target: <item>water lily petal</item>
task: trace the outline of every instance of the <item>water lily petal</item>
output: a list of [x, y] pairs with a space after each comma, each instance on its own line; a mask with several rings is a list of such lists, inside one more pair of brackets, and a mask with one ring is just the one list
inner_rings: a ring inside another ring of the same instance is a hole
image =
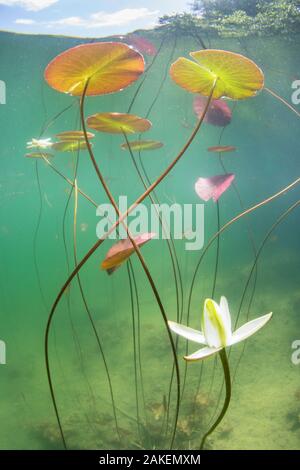
[[265, 315], [248, 322], [236, 330], [232, 335], [232, 337], [230, 345], [232, 345], [240, 342], [251, 336], [258, 331], [271, 319], [272, 315], [272, 313], [270, 313]]
[[231, 338], [231, 330], [229, 333], [226, 323], [226, 316], [224, 321], [224, 316], [220, 307], [216, 302], [211, 299], [206, 299], [204, 305], [203, 315], [202, 320], [202, 327], [205, 337], [207, 343], [209, 347], [218, 348], [228, 346], [228, 342]]
[[232, 333], [232, 326], [231, 317], [228, 304], [227, 298], [223, 296], [221, 296], [220, 303], [220, 308], [224, 324], [225, 330], [226, 330], [227, 340], [231, 339]]
[[216, 353], [222, 349], [221, 347], [219, 348], [203, 347], [205, 348], [203, 348], [188, 356], [184, 356], [184, 359], [189, 362], [201, 360], [206, 358]]
[[168, 321], [168, 324], [171, 330], [177, 334], [191, 341], [201, 344], [206, 344], [205, 336], [202, 332], [198, 331], [186, 326], [170, 321]]

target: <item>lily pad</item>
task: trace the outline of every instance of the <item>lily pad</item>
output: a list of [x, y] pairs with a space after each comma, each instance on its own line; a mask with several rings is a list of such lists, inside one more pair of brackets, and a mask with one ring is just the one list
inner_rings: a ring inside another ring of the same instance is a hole
[[235, 178], [235, 174], [225, 174], [223, 175], [219, 175], [208, 178], [202, 178], [202, 177], [198, 179], [195, 185], [195, 190], [198, 195], [202, 200], [207, 201], [211, 199], [216, 203], [220, 197], [230, 186]]
[[[158, 141], [150, 140], [142, 140], [138, 141], [135, 141], [129, 142], [130, 147], [132, 151], [145, 151], [158, 149], [162, 147], [163, 147], [163, 143]], [[124, 150], [128, 150], [129, 148], [128, 144], [126, 143], [125, 143], [120, 146]]]
[[28, 153], [24, 156], [27, 158], [51, 158], [55, 155], [49, 153], [40, 151], [41, 152], [34, 152]]
[[194, 61], [181, 57], [177, 61], [172, 64], [170, 71], [171, 77], [178, 85], [192, 93], [199, 93], [205, 96], [209, 96], [216, 80], [216, 86], [213, 95], [214, 100], [224, 97], [236, 100], [246, 99], [255, 95], [264, 87], [264, 75], [261, 69], [251, 60], [239, 54], [221, 50], [208, 49], [189, 53]]
[[232, 152], [236, 151], [236, 147], [232, 146], [223, 146], [219, 145], [221, 146], [216, 146], [210, 147], [207, 149], [209, 152], [218, 153], [225, 153]]
[[[61, 141], [73, 141], [73, 142], [77, 141], [81, 141], [85, 140], [84, 132], [82, 131], [67, 131], [57, 134], [56, 137]], [[88, 139], [92, 139], [95, 135], [93, 133], [89, 132], [87, 132], [87, 135]]]
[[144, 54], [151, 56], [155, 56], [157, 54], [157, 50], [153, 43], [144, 37], [134, 34], [131, 33], [124, 37], [124, 39], [126, 43], [131, 45], [132, 46], [141, 53]]
[[123, 132], [127, 134], [142, 133], [150, 129], [152, 124], [149, 120], [131, 114], [121, 113], [111, 112], [113, 113], [98, 113], [91, 116], [87, 118], [87, 125], [91, 128], [98, 131], [103, 132], [117, 134], [122, 134]]
[[[231, 123], [232, 116], [232, 112], [227, 103], [223, 100], [212, 100], [204, 119], [205, 122], [212, 125], [221, 127], [225, 127]], [[193, 102], [193, 108], [198, 118], [200, 118], [204, 111], [207, 104], [208, 98], [200, 95], [196, 95]]]
[[46, 68], [45, 73], [45, 79], [49, 85], [57, 91], [70, 94], [76, 96], [82, 95], [87, 82], [89, 82], [86, 94], [91, 96], [116, 92], [125, 88], [137, 80], [144, 70], [144, 60], [142, 55], [125, 44], [116, 42], [93, 43], [80, 45], [67, 50], [60, 54], [51, 61]]
[[[102, 269], [107, 271], [108, 274], [111, 274], [127, 260], [135, 251], [133, 246], [129, 238], [119, 241], [111, 247], [101, 265]], [[153, 233], [145, 233], [134, 238], [136, 245], [140, 247], [152, 239], [156, 235]]]
[[74, 141], [68, 140], [56, 142], [52, 145], [52, 149], [59, 152], [75, 152], [79, 150], [83, 150], [87, 148], [86, 142], [81, 140]]

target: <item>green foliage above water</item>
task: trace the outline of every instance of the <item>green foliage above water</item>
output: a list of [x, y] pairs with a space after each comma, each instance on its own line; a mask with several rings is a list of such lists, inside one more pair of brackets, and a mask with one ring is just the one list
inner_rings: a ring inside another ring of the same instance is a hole
[[204, 31], [211, 32], [223, 37], [267, 36], [280, 34], [285, 35], [300, 33], [300, 0], [196, 0], [192, 5], [192, 14], [188, 13], [178, 14], [170, 16], [166, 15], [160, 19], [160, 28], [181, 33], [193, 34], [200, 33]]

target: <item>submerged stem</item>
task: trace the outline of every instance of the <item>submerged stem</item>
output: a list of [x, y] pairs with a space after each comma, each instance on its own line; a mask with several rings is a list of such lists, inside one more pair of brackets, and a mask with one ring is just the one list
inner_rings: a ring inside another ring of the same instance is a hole
[[210, 428], [204, 435], [201, 442], [200, 446], [200, 450], [203, 450], [207, 438], [218, 426], [221, 422], [225, 416], [229, 406], [231, 397], [231, 381], [230, 370], [227, 355], [225, 348], [218, 353], [222, 364], [224, 375], [226, 390], [226, 394], [224, 404], [219, 416], [214, 423]]
[[266, 87], [263, 89], [278, 100], [293, 112], [299, 117], [300, 117], [300, 113], [283, 98], [276, 93], [272, 90]]

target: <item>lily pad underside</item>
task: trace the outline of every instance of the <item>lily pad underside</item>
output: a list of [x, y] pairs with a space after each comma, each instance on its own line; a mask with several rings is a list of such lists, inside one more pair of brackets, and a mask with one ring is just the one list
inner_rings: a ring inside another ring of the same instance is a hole
[[264, 75], [260, 68], [251, 60], [239, 54], [221, 50], [208, 49], [189, 53], [194, 61], [181, 57], [171, 66], [170, 73], [173, 80], [180, 86], [190, 92], [194, 93], [198, 93], [205, 96], [209, 96], [215, 83], [215, 87], [212, 98], [217, 99], [225, 97], [235, 100], [240, 100], [249, 98], [256, 95], [264, 86]]
[[45, 73], [45, 79], [51, 87], [60, 92], [78, 96], [82, 95], [87, 83], [86, 95], [101, 95], [119, 91], [127, 87], [137, 80], [144, 70], [144, 60], [142, 55], [127, 45], [122, 43], [104, 42], [84, 44], [67, 50], [53, 59], [46, 68]]
[[152, 123], [148, 120], [132, 114], [112, 112], [113, 113], [98, 113], [91, 116], [87, 118], [87, 124], [89, 128], [102, 132], [110, 133], [115, 134], [120, 134], [124, 133], [129, 134], [138, 133], [142, 133], [149, 130], [151, 127]]

